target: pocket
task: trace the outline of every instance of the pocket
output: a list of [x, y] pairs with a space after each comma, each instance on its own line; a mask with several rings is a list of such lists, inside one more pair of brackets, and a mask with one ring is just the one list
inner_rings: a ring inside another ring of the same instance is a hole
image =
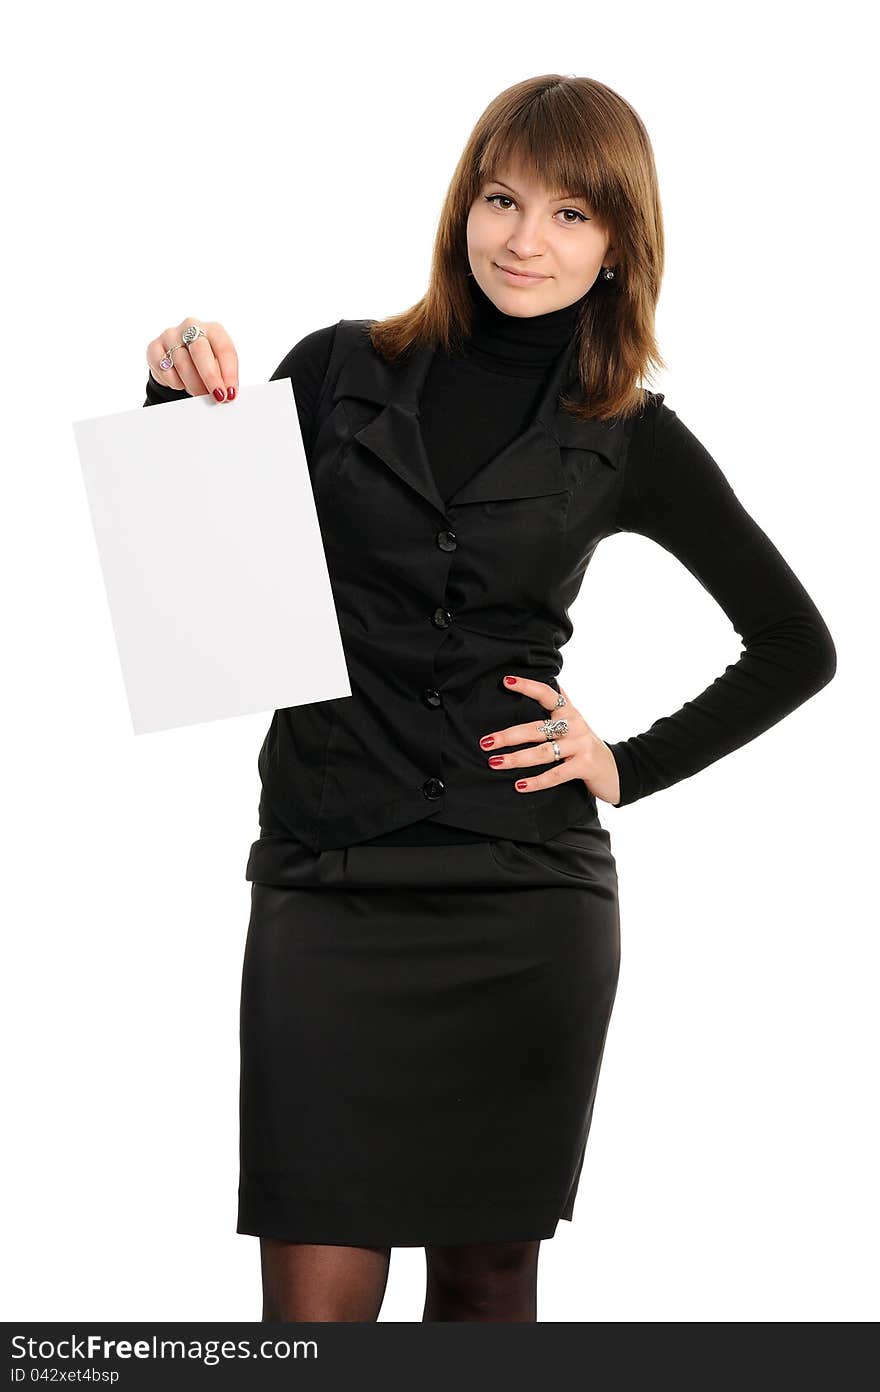
[[494, 861], [520, 882], [588, 885], [604, 897], [616, 898], [618, 889], [615, 858], [612, 853], [610, 835], [600, 822], [597, 814], [568, 828], [543, 842], [537, 843], [511, 839], [497, 839], [489, 844]]

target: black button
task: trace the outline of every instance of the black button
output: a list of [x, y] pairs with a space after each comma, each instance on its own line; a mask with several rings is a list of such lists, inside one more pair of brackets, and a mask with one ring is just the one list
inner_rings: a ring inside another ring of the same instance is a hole
[[439, 708], [442, 703], [440, 693], [433, 689], [427, 689], [422, 694], [422, 699], [426, 706], [433, 709]]
[[446, 628], [452, 623], [452, 617], [451, 612], [439, 606], [434, 612], [432, 616], [433, 625], [439, 628]]
[[456, 536], [454, 532], [450, 530], [440, 530], [436, 536], [436, 543], [441, 550], [448, 552], [454, 551], [458, 545]]
[[444, 784], [440, 779], [431, 777], [427, 779], [422, 786], [422, 791], [426, 797], [433, 800], [441, 797], [445, 790]]

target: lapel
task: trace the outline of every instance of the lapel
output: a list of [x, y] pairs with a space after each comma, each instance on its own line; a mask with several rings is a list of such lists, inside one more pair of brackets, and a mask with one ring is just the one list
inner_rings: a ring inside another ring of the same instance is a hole
[[562, 448], [597, 452], [610, 468], [618, 468], [624, 437], [623, 420], [579, 422], [560, 405], [557, 397], [565, 389], [578, 400], [582, 399], [572, 347], [561, 353], [530, 422], [515, 439], [482, 465], [446, 502], [437, 488], [420, 427], [419, 397], [436, 350], [433, 345], [419, 345], [395, 363], [386, 363], [368, 342], [349, 353], [339, 374], [333, 396], [334, 403], [345, 396], [370, 401], [383, 407], [368, 423], [356, 431], [353, 438], [376, 455], [405, 482], [444, 515], [451, 506], [475, 502], [530, 497], [567, 490], [571, 485], [563, 465]]

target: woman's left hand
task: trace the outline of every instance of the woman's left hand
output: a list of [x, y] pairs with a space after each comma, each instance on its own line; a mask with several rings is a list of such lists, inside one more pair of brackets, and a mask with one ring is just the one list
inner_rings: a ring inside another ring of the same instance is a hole
[[[545, 773], [515, 780], [516, 791], [527, 793], [555, 786], [562, 782], [580, 778], [595, 797], [615, 805], [620, 797], [619, 777], [616, 762], [610, 749], [591, 729], [584, 718], [572, 705], [569, 697], [560, 684], [559, 692], [547, 683], [526, 678], [508, 676], [503, 679], [507, 689], [532, 697], [546, 712], [544, 719], [565, 719], [568, 723], [568, 733], [555, 737], [563, 757], [555, 759], [551, 740], [537, 730], [538, 721], [520, 724], [487, 734], [480, 739], [481, 748], [491, 751], [488, 762], [491, 769], [508, 770], [534, 766], [543, 763], [551, 765]], [[530, 741], [532, 746], [509, 754], [499, 753], [507, 746], [523, 744]], [[565, 706], [557, 708], [556, 704], [560, 693], [566, 698]]]

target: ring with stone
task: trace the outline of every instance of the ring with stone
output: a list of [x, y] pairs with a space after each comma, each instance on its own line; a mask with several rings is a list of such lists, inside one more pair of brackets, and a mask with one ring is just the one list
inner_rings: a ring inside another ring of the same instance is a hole
[[183, 346], [187, 346], [201, 336], [207, 336], [206, 331], [197, 325], [191, 323], [183, 332], [181, 341], [167, 350], [158, 365], [159, 370], [166, 371], [173, 367], [173, 354], [176, 349]]
[[568, 731], [569, 726], [568, 721], [563, 718], [555, 720], [548, 719], [537, 724], [537, 730], [548, 739], [557, 736], [564, 736]]

